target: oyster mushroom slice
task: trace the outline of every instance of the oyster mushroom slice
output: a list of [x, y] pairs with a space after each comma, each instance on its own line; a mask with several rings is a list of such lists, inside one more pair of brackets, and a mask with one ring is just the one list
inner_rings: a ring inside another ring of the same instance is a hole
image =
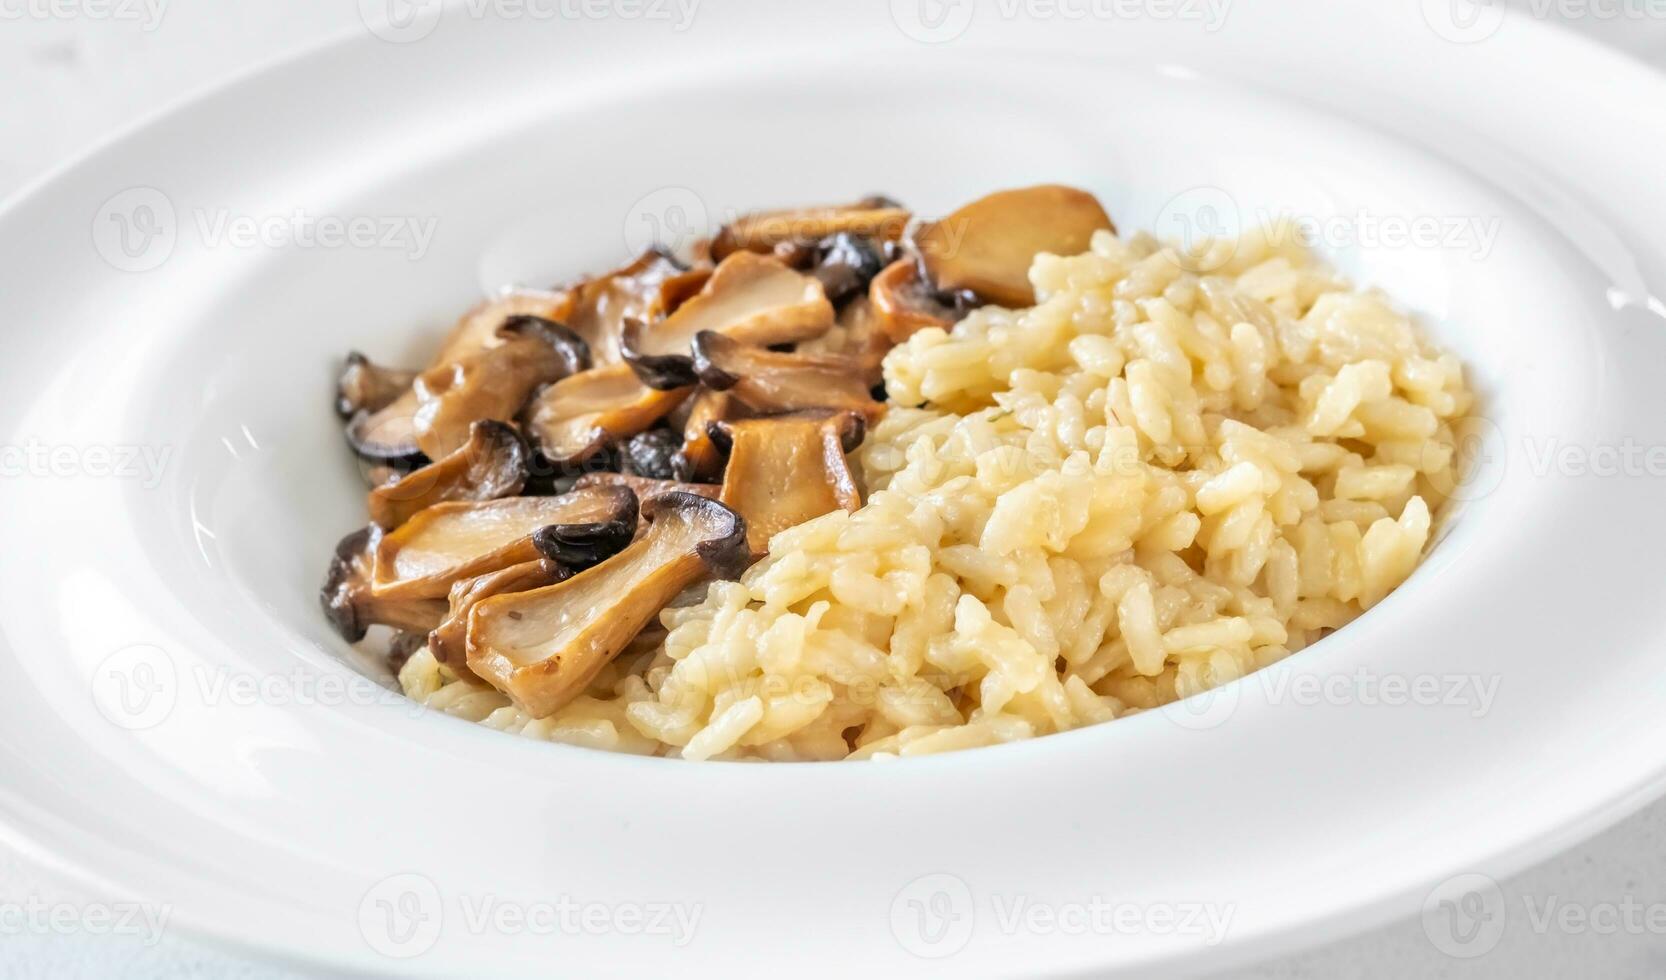
[[545, 457], [557, 466], [574, 464], [590, 458], [614, 441], [640, 433], [671, 412], [688, 393], [688, 389], [660, 390], [645, 386], [628, 365], [616, 364], [575, 374], [549, 386], [533, 399], [524, 412], [525, 430]]
[[336, 410], [342, 418], [349, 419], [361, 411], [376, 412], [392, 403], [408, 390], [419, 372], [382, 366], [371, 361], [360, 352], [353, 351], [348, 354], [337, 384]]
[[488, 300], [476, 306], [463, 316], [452, 329], [437, 355], [429, 364], [430, 368], [456, 361], [501, 342], [500, 327], [511, 318], [524, 315], [563, 323], [572, 313], [574, 302], [573, 291], [551, 291], [519, 289]]
[[932, 327], [948, 330], [959, 318], [956, 311], [943, 302], [920, 275], [917, 263], [909, 257], [897, 259], [871, 280], [869, 296], [881, 330], [894, 343], [901, 343], [920, 330]]
[[560, 582], [571, 576], [571, 570], [551, 559], [538, 559], [454, 583], [449, 591], [448, 608], [444, 620], [427, 635], [427, 645], [436, 658], [461, 676], [474, 677], [466, 663], [466, 632], [469, 613], [480, 601], [498, 595], [531, 590]]
[[544, 557], [533, 533], [553, 525], [565, 526], [562, 558], [584, 564], [594, 563], [631, 540], [637, 516], [636, 497], [623, 487], [594, 487], [549, 497], [514, 497], [482, 502], [446, 502], [425, 509], [395, 530], [384, 535], [375, 553], [373, 590], [376, 597], [444, 598], [455, 582]]
[[448, 456], [376, 487], [368, 493], [368, 508], [372, 522], [386, 529], [396, 528], [417, 513], [435, 504], [447, 501], [483, 501], [520, 494], [527, 477], [530, 452], [513, 427], [497, 420], [483, 420], [472, 424], [468, 441]]
[[419, 447], [432, 459], [439, 459], [456, 451], [467, 441], [471, 424], [486, 419], [505, 421], [515, 417], [536, 387], [587, 369], [590, 354], [584, 341], [558, 323], [531, 316], [515, 316], [504, 322], [497, 332], [501, 342], [451, 363], [432, 368], [418, 377], [414, 387], [419, 405], [412, 419]]
[[1096, 198], [1090, 193], [1061, 185], [1042, 185], [993, 193], [966, 205], [941, 220], [924, 225], [914, 233], [914, 243], [932, 283], [941, 291], [970, 290], [986, 301], [1013, 308], [1033, 305], [1036, 299], [1027, 274], [1037, 253], [1072, 255], [1086, 251], [1096, 230], [1114, 231], [1113, 223]]
[[720, 475], [723, 467], [723, 455], [710, 437], [710, 423], [738, 417], [741, 407], [729, 393], [702, 387], [694, 396], [683, 429], [683, 445], [672, 462], [675, 474], [680, 480], [693, 481], [714, 478]]
[[346, 438], [356, 454], [367, 461], [392, 464], [405, 469], [421, 465], [427, 460], [418, 441], [415, 418], [420, 402], [414, 389], [407, 389], [392, 402], [373, 412], [362, 410], [355, 414], [345, 428]]
[[369, 626], [381, 624], [404, 630], [427, 632], [439, 624], [445, 615], [446, 602], [429, 598], [379, 597], [373, 594], [372, 582], [375, 554], [381, 539], [381, 530], [372, 525], [354, 532], [343, 538], [337, 545], [324, 583], [320, 591], [320, 600], [327, 618], [339, 634], [349, 642], [357, 642], [363, 638]]
[[823, 336], [796, 346], [796, 352], [803, 354], [835, 354], [854, 358], [861, 366], [864, 379], [871, 388], [882, 383], [884, 357], [894, 345], [882, 326], [880, 315], [867, 295], [860, 295], [848, 302], [840, 311], [834, 328]]
[[833, 325], [834, 313], [819, 282], [770, 258], [740, 251], [721, 262], [700, 291], [663, 320], [649, 324], [633, 320], [625, 324], [620, 352], [647, 385], [665, 390], [694, 383], [689, 349], [696, 334], [706, 329], [750, 343], [769, 345], [806, 340], [826, 332]]
[[747, 561], [745, 521], [721, 503], [696, 495], [673, 491], [649, 499], [642, 511], [650, 525], [642, 536], [610, 559], [563, 582], [534, 590], [489, 598], [474, 606], [467, 627], [467, 666], [508, 696], [532, 717], [547, 717], [582, 693], [599, 670], [621, 652], [684, 589], [707, 578], [737, 576]]
[[776, 533], [837, 509], [854, 511], [862, 505], [861, 495], [845, 456], [861, 443], [866, 429], [861, 415], [853, 413], [809, 412], [792, 415], [713, 424], [714, 438], [729, 445], [729, 458], [719, 499], [747, 521], [749, 546], [754, 556], [767, 554], [769, 541]]
[[714, 257], [721, 260], [741, 250], [769, 254], [781, 243], [811, 244], [841, 232], [881, 241], [900, 239], [911, 217], [907, 210], [884, 198], [875, 197], [849, 205], [766, 211], [745, 215], [723, 228], [712, 242], [711, 250]]
[[864, 364], [855, 358], [833, 354], [820, 355], [777, 352], [744, 344], [710, 331], [698, 334], [693, 346], [695, 367], [700, 380], [711, 389], [727, 392], [753, 410], [765, 415], [816, 409], [857, 412], [870, 422], [882, 416], [885, 406], [872, 398]]
[[632, 490], [642, 502], [661, 493], [673, 491], [686, 492], [716, 500], [722, 491], [719, 484], [686, 482], [671, 480], [651, 479], [623, 473], [605, 472], [595, 472], [583, 475], [575, 483], [575, 489], [597, 486], [621, 486]]
[[589, 345], [594, 366], [603, 366], [619, 362], [619, 339], [625, 319], [646, 319], [665, 300], [675, 297], [677, 286], [673, 285], [667, 294], [667, 285], [678, 281], [686, 288], [686, 270], [668, 254], [650, 248], [626, 266], [582, 283], [573, 289], [572, 311], [563, 322]]

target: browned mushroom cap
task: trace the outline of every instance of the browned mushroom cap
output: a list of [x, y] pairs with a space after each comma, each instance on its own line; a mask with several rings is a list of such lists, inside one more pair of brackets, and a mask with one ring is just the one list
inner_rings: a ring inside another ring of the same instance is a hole
[[474, 677], [466, 663], [466, 632], [469, 613], [482, 600], [498, 595], [531, 590], [560, 582], [571, 576], [571, 571], [555, 560], [539, 559], [515, 565], [484, 575], [454, 583], [449, 592], [448, 609], [444, 619], [427, 637], [427, 644], [436, 659], [450, 667], [461, 676]]
[[575, 490], [595, 486], [621, 486], [631, 489], [642, 502], [663, 492], [678, 491], [690, 493], [716, 500], [721, 492], [721, 486], [717, 484], [651, 479], [628, 474], [609, 472], [592, 472], [579, 477], [574, 486]]
[[354, 532], [343, 538], [336, 547], [320, 597], [326, 617], [339, 634], [349, 642], [357, 642], [363, 638], [369, 626], [383, 623], [402, 630], [428, 631], [438, 625], [445, 613], [446, 603], [428, 598], [377, 597], [373, 594], [372, 583], [375, 553], [381, 540], [381, 531], [373, 525]]
[[647, 323], [663, 319], [700, 292], [713, 273], [713, 268], [708, 265], [695, 267], [662, 280], [644, 314], [638, 318]]
[[492, 597], [477, 604], [470, 615], [467, 633], [467, 664], [475, 673], [508, 695], [524, 712], [535, 717], [548, 717], [582, 692], [601, 668], [617, 656], [664, 607], [687, 587], [708, 577], [737, 575], [747, 561], [745, 521], [718, 502], [688, 493], [668, 492], [649, 499], [642, 512], [650, 522], [647, 532], [614, 557], [561, 583], [529, 591]]
[[[373, 591], [378, 598], [444, 598], [455, 582], [544, 557], [565, 558], [584, 565], [599, 560], [631, 540], [637, 516], [637, 499], [628, 489], [620, 487], [594, 487], [549, 497], [516, 497], [480, 502], [446, 502], [429, 507], [383, 537], [375, 553]], [[565, 527], [562, 556], [543, 553], [534, 533], [550, 526]]]
[[701, 387], [693, 397], [683, 428], [684, 444], [673, 461], [674, 474], [681, 480], [696, 481], [717, 478], [721, 473], [723, 466], [723, 455], [709, 435], [711, 423], [735, 418], [750, 414], [728, 393]]
[[1032, 306], [1036, 300], [1027, 275], [1034, 257], [1041, 252], [1071, 256], [1087, 250], [1094, 231], [1114, 231], [1113, 223], [1093, 194], [1060, 185], [1041, 185], [989, 194], [916, 231], [913, 239], [932, 283], [942, 291], [970, 290], [984, 300], [1010, 307]]
[[904, 257], [896, 260], [871, 281], [869, 295], [881, 329], [894, 343], [901, 343], [917, 331], [930, 327], [949, 329], [958, 318], [955, 311], [939, 299], [928, 283], [921, 278], [917, 264], [912, 258]]
[[368, 495], [368, 508], [372, 522], [390, 530], [397, 527], [419, 511], [444, 501], [481, 501], [520, 494], [526, 480], [530, 453], [513, 426], [494, 420], [482, 420], [473, 424], [468, 442], [446, 457], [372, 489]]
[[[686, 273], [682, 266], [667, 254], [650, 248], [626, 266], [582, 283], [573, 289], [573, 308], [564, 323], [590, 346], [593, 366], [604, 366], [619, 362], [619, 339], [625, 318], [646, 319], [661, 301], [666, 284], [681, 279]], [[673, 286], [667, 299], [675, 295], [677, 287]]]
[[456, 451], [468, 440], [470, 425], [484, 419], [513, 420], [536, 387], [587, 369], [590, 354], [584, 341], [556, 322], [529, 316], [515, 316], [506, 321], [498, 330], [499, 343], [458, 360], [428, 370], [414, 384], [419, 404], [412, 421], [420, 448], [432, 459], [439, 459]]
[[345, 428], [347, 440], [357, 454], [367, 461], [390, 464], [403, 470], [424, 464], [426, 459], [418, 442], [414, 418], [420, 403], [415, 389], [407, 389], [392, 402], [373, 412], [361, 410], [352, 417]]
[[524, 413], [525, 430], [545, 458], [558, 465], [574, 464], [590, 458], [616, 440], [639, 433], [673, 410], [688, 393], [688, 388], [666, 391], [646, 387], [628, 365], [617, 364], [582, 372], [552, 384], [532, 400]]
[[389, 405], [410, 388], [416, 376], [416, 371], [384, 367], [373, 362], [360, 352], [353, 351], [348, 354], [337, 384], [336, 410], [343, 419], [350, 418], [361, 411], [375, 412]]
[[910, 219], [910, 212], [887, 199], [875, 197], [848, 205], [779, 210], [748, 214], [724, 227], [713, 241], [711, 248], [714, 257], [721, 260], [740, 250], [767, 253], [773, 252], [779, 244], [811, 244], [832, 235], [843, 232], [881, 241], [900, 239]]
[[818, 412], [713, 424], [713, 434], [720, 443], [728, 443], [730, 452], [720, 500], [745, 518], [748, 528], [748, 542], [753, 555], [764, 555], [774, 534], [840, 508], [853, 512], [861, 506], [861, 495], [845, 456], [861, 443], [865, 430], [862, 416], [854, 413]]
[[712, 390], [726, 391], [752, 409], [764, 415], [818, 409], [856, 412], [871, 422], [883, 415], [884, 405], [872, 398], [863, 363], [854, 358], [835, 354], [819, 355], [777, 352], [745, 344], [705, 330], [696, 337], [693, 347], [695, 369], [701, 381]]
[[571, 291], [546, 291], [519, 289], [489, 300], [473, 308], [458, 321], [428, 367], [433, 367], [459, 360], [501, 342], [500, 327], [511, 318], [526, 315], [562, 323], [571, 315], [575, 298]]
[[752, 344], [769, 345], [804, 340], [824, 333], [832, 324], [835, 316], [819, 282], [774, 260], [747, 252], [736, 252], [720, 264], [698, 294], [684, 302], [674, 313], [657, 323], [627, 322], [622, 337], [621, 354], [647, 385], [665, 390], [694, 383], [690, 349], [695, 334], [709, 329]]
[[880, 316], [868, 295], [861, 295], [854, 298], [840, 310], [835, 326], [822, 336], [798, 345], [796, 352], [804, 354], [833, 354], [853, 358], [861, 365], [863, 378], [870, 388], [879, 385], [883, 379], [883, 359], [894, 344], [883, 328]]

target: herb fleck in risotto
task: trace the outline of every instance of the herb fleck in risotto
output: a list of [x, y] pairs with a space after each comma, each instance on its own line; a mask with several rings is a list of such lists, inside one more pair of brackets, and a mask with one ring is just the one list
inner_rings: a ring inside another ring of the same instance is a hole
[[[866, 496], [754, 543], [766, 555], [732, 581], [703, 581], [659, 614], [667, 632], [646, 631], [556, 710], [535, 718], [496, 686], [452, 668], [424, 646], [401, 667], [404, 691], [431, 707], [532, 737], [629, 752], [697, 759], [822, 760], [876, 758], [957, 750], [1060, 732], [1169, 703], [1274, 663], [1350, 622], [1400, 584], [1418, 563], [1455, 472], [1453, 425], [1472, 404], [1458, 359], [1429, 345], [1409, 318], [1377, 293], [1354, 289], [1296, 246], [1259, 231], [1229, 246], [1206, 275], [1144, 234], [1121, 238], [1101, 226], [1082, 255], [1038, 254], [1028, 269], [1035, 305], [1011, 309], [990, 305], [907, 332], [882, 360], [886, 403], [847, 462]], [[906, 294], [911, 269], [872, 280], [876, 307], [887, 287]], [[1002, 294], [975, 270], [953, 269], [987, 297]]]

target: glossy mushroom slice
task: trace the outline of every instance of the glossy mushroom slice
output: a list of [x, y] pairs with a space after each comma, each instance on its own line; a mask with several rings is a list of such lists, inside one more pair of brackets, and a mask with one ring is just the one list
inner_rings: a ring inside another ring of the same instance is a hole
[[563, 322], [589, 345], [594, 367], [619, 362], [619, 339], [625, 319], [648, 319], [659, 306], [676, 295], [677, 285], [666, 294], [666, 285], [678, 280], [685, 289], [689, 281], [682, 279], [687, 271], [668, 254], [651, 248], [626, 266], [585, 282], [574, 288], [572, 310]]
[[688, 395], [688, 389], [658, 390], [644, 385], [629, 365], [617, 364], [582, 372], [552, 384], [532, 400], [524, 414], [524, 429], [542, 454], [557, 466], [575, 465], [590, 458], [615, 441], [644, 431], [670, 412]]
[[834, 311], [817, 279], [792, 270], [774, 259], [739, 251], [722, 262], [699, 292], [664, 320], [649, 324], [633, 320], [625, 325], [620, 352], [647, 385], [664, 390], [694, 383], [690, 349], [695, 334], [707, 329], [749, 343], [769, 345], [805, 340], [823, 333], [834, 324]]
[[537, 387], [587, 369], [590, 355], [584, 341], [558, 323], [531, 316], [510, 317], [498, 330], [500, 342], [459, 360], [430, 369], [419, 376], [414, 387], [419, 403], [412, 420], [419, 446], [430, 459], [439, 459], [456, 451], [467, 441], [471, 424], [486, 419], [505, 421], [514, 418]]
[[[571, 564], [591, 564], [613, 553], [632, 538], [637, 517], [636, 496], [623, 487], [594, 487], [549, 497], [515, 497], [483, 502], [446, 502], [426, 509], [383, 537], [376, 550], [373, 583], [374, 595], [385, 598], [445, 598], [455, 582], [547, 556]], [[561, 555], [550, 555], [542, 551], [534, 533], [553, 526], [563, 528]]]
[[621, 486], [632, 490], [641, 502], [664, 492], [677, 491], [690, 493], [716, 500], [722, 491], [719, 484], [652, 479], [623, 473], [605, 472], [595, 472], [583, 475], [574, 484], [575, 489], [596, 486]]
[[368, 493], [368, 508], [372, 522], [386, 529], [395, 529], [415, 514], [435, 504], [448, 501], [482, 501], [519, 494], [526, 482], [530, 453], [514, 427], [495, 420], [482, 420], [471, 427], [469, 440], [450, 455], [374, 488]]
[[863, 377], [870, 388], [880, 385], [883, 379], [883, 360], [894, 344], [883, 328], [880, 316], [870, 298], [865, 294], [854, 298], [841, 309], [834, 328], [822, 336], [798, 345], [795, 351], [802, 354], [831, 354], [854, 358], [861, 367]]
[[373, 525], [354, 532], [341, 540], [336, 547], [325, 582], [320, 591], [320, 600], [327, 618], [338, 633], [349, 642], [356, 643], [364, 637], [369, 626], [381, 624], [404, 630], [427, 632], [439, 624], [446, 613], [446, 602], [430, 598], [380, 597], [373, 594], [372, 584], [375, 555], [382, 536], [380, 530]]
[[674, 459], [683, 442], [680, 432], [667, 427], [650, 428], [628, 439], [623, 446], [623, 462], [625, 471], [637, 476], [660, 480], [671, 480], [675, 478]]
[[427, 645], [437, 660], [447, 665], [461, 676], [472, 677], [473, 673], [466, 664], [466, 631], [469, 614], [480, 601], [498, 595], [531, 590], [560, 582], [571, 576], [572, 572], [560, 563], [550, 559], [538, 559], [454, 583], [449, 592], [448, 607], [444, 620], [427, 635]]
[[872, 423], [883, 414], [884, 405], [872, 398], [864, 364], [855, 358], [836, 354], [821, 355], [778, 352], [741, 343], [710, 331], [697, 335], [693, 347], [697, 376], [710, 390], [725, 391], [756, 412], [767, 415], [818, 409], [856, 412]]
[[907, 256], [895, 260], [871, 281], [869, 297], [881, 329], [893, 343], [901, 343], [920, 330], [935, 326], [947, 331], [959, 318], [958, 312], [942, 300], [920, 274], [918, 264]]
[[502, 342], [498, 332], [505, 322], [516, 316], [531, 316], [562, 323], [572, 314], [574, 302], [573, 291], [550, 291], [519, 289], [483, 302], [464, 315], [453, 328], [437, 354], [428, 366], [435, 367], [458, 360]]
[[662, 280], [659, 284], [654, 296], [641, 319], [645, 322], [652, 322], [663, 319], [700, 292], [713, 273], [713, 267], [706, 265], [695, 267]]
[[387, 464], [403, 471], [423, 465], [428, 461], [418, 442], [415, 418], [420, 402], [413, 387], [405, 391], [390, 403], [375, 411], [361, 410], [352, 417], [345, 428], [346, 438], [357, 455], [370, 463]]
[[1085, 191], [1059, 185], [1042, 185], [993, 193], [968, 204], [942, 219], [922, 226], [912, 238], [931, 281], [940, 291], [970, 290], [986, 301], [1013, 308], [1035, 305], [1035, 296], [1027, 275], [1034, 257], [1041, 252], [1071, 256], [1087, 250], [1094, 231], [1115, 231], [1113, 223], [1096, 198]]
[[650, 522], [646, 532], [628, 547], [606, 561], [563, 582], [538, 589], [490, 598], [477, 604], [470, 615], [467, 633], [467, 665], [476, 673], [510, 697], [528, 715], [547, 718], [582, 692], [596, 674], [628, 645], [684, 589], [707, 578], [737, 576], [747, 563], [745, 521], [721, 503], [693, 494], [672, 491], [652, 498], [643, 505], [643, 517]]
[[389, 405], [410, 389], [418, 372], [381, 366], [371, 361], [360, 352], [353, 351], [348, 354], [337, 384], [336, 410], [342, 418], [347, 419], [362, 411], [373, 413]]
[[766, 211], [745, 215], [723, 228], [711, 243], [713, 257], [721, 260], [738, 251], [746, 250], [758, 253], [771, 253], [781, 244], [810, 244], [839, 233], [846, 233], [880, 241], [900, 239], [911, 217], [907, 210], [886, 198], [876, 196], [848, 205]]
[[845, 456], [860, 444], [866, 431], [862, 416], [854, 413], [818, 412], [713, 424], [714, 437], [730, 449], [720, 500], [747, 521], [749, 546], [755, 557], [764, 555], [774, 534], [840, 508], [852, 512], [861, 507], [861, 495]]
[[729, 393], [702, 387], [693, 397], [683, 428], [683, 444], [673, 461], [673, 470], [676, 477], [684, 481], [700, 481], [718, 478], [723, 470], [723, 454], [711, 438], [710, 429], [712, 423], [740, 417], [741, 406]]
[[848, 232], [839, 232], [819, 242], [813, 252], [811, 275], [821, 282], [829, 301], [837, 305], [852, 297], [866, 294], [872, 280], [887, 264], [886, 251], [896, 252], [896, 245], [883, 243]]

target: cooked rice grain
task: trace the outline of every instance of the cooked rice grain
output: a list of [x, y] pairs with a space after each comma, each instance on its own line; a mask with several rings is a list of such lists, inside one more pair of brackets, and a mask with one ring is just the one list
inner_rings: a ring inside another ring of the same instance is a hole
[[620, 657], [580, 699], [546, 720], [528, 720], [494, 690], [454, 678], [423, 651], [409, 661], [399, 677], [407, 693], [433, 707], [533, 737], [622, 751], [700, 759], [814, 760], [912, 755], [977, 747], [1095, 724], [1200, 692], [1277, 661], [1352, 620], [1402, 582], [1420, 560], [1455, 459], [1453, 425], [1472, 405], [1458, 359], [1428, 346], [1410, 319], [1376, 293], [1356, 291], [1306, 254], [1254, 232], [1225, 251], [1231, 262], [1201, 277], [1147, 235], [1123, 239], [1101, 232], [1083, 256], [1038, 256], [1030, 274], [1041, 302], [1030, 310], [979, 309], [950, 331], [923, 330], [887, 356], [884, 377], [893, 408], [856, 454], [871, 497], [857, 513], [835, 512], [776, 535], [769, 556], [736, 581], [711, 584], [698, 604], [666, 610], [664, 643]]

